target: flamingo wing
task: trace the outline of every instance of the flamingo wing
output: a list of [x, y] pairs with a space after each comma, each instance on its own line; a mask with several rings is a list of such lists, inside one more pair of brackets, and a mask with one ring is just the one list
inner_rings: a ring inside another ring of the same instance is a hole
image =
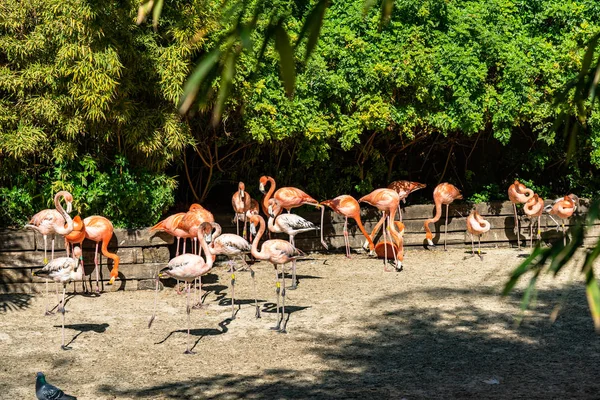
[[214, 240], [216, 246], [220, 246], [223, 250], [222, 249], [223, 254], [234, 255], [244, 253], [249, 253], [251, 250], [251, 246], [249, 242], [243, 238], [237, 235], [231, 234], [222, 234]]
[[307, 230], [315, 230], [319, 229], [315, 224], [295, 214], [282, 214], [276, 218], [275, 223], [281, 226], [289, 229], [294, 231]]

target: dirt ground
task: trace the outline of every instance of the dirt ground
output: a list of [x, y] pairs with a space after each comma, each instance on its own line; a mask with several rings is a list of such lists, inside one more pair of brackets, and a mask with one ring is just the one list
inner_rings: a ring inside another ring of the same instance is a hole
[[[533, 308], [527, 312], [520, 326], [516, 325], [523, 286], [505, 300], [498, 295], [511, 269], [523, 260], [523, 253], [513, 249], [486, 249], [483, 263], [477, 258], [467, 258], [464, 249], [426, 251], [408, 249], [403, 272], [384, 272], [382, 262], [357, 253], [350, 261], [342, 255], [313, 254], [314, 259], [298, 263], [299, 285], [296, 291], [287, 290], [288, 334], [276, 333], [268, 328], [275, 324], [275, 274], [272, 266], [264, 262], [255, 264], [262, 318], [256, 320], [249, 272], [238, 272], [236, 288], [239, 308], [235, 321], [230, 319], [229, 276], [223, 265], [205, 279], [207, 309], [191, 311], [193, 356], [184, 354], [186, 339], [185, 297], [168, 288], [159, 293], [158, 314], [150, 330], [147, 326], [154, 296], [153, 291], [107, 292], [98, 296], [68, 295], [66, 337], [72, 350], [60, 349], [60, 316], [43, 317], [43, 296], [0, 295], [0, 399], [34, 399], [35, 372], [44, 371], [49, 382], [82, 399], [218, 399], [241, 398], [264, 399], [289, 398], [502, 398], [600, 398], [600, 336], [594, 333], [583, 288], [577, 277], [571, 280], [569, 271], [541, 280]], [[556, 321], [551, 324], [549, 316], [558, 304], [561, 308]]]

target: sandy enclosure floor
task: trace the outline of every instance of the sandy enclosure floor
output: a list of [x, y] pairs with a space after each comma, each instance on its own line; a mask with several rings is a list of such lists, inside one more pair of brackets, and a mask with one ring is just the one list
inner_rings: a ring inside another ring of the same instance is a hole
[[[384, 273], [382, 262], [357, 253], [350, 261], [341, 255], [312, 255], [316, 259], [298, 263], [299, 289], [287, 292], [288, 334], [280, 334], [268, 329], [275, 324], [275, 275], [272, 265], [263, 262], [255, 265], [262, 319], [255, 319], [251, 279], [248, 272], [238, 272], [236, 288], [239, 308], [236, 320], [230, 320], [229, 275], [223, 265], [205, 279], [207, 309], [191, 311], [193, 355], [185, 355], [186, 298], [169, 287], [159, 293], [158, 315], [150, 330], [147, 326], [154, 296], [153, 291], [107, 292], [98, 296], [68, 295], [66, 338], [73, 350], [60, 350], [60, 316], [43, 317], [43, 296], [0, 295], [0, 399], [34, 399], [35, 372], [45, 371], [48, 381], [81, 399], [110, 399], [347, 398], [600, 398], [600, 337], [594, 334], [582, 285], [566, 271], [555, 280], [546, 275], [540, 284], [535, 303], [519, 328], [515, 324], [524, 285], [506, 300], [498, 296], [510, 270], [524, 259], [516, 249], [487, 249], [483, 263], [477, 258], [466, 258], [464, 250], [408, 250], [402, 273]], [[554, 325], [548, 317], [557, 304], [562, 307]]]

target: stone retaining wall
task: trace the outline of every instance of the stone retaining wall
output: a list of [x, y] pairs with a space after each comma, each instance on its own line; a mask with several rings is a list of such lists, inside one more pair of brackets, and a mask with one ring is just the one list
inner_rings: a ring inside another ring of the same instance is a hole
[[[116, 229], [108, 249], [120, 255], [119, 278], [111, 290], [135, 290], [154, 286], [151, 281], [158, 270], [166, 265], [175, 252], [175, 242], [171, 236], [161, 232], [151, 232], [147, 229], [135, 230]], [[19, 229], [2, 229], [0, 233], [0, 293], [13, 292], [36, 292], [43, 288], [43, 280], [32, 276], [32, 271], [43, 266], [44, 245], [42, 236], [29, 230]], [[479, 203], [475, 209], [492, 224], [492, 229], [481, 238], [482, 246], [491, 247], [516, 246], [516, 236], [513, 231], [514, 227], [513, 207], [510, 202]], [[415, 205], [403, 209], [403, 220], [406, 227], [404, 237], [405, 251], [424, 246], [425, 240], [423, 222], [434, 215], [434, 205]], [[450, 206], [448, 225], [448, 246], [464, 248], [470, 246], [471, 239], [466, 230], [465, 220], [473, 206], [458, 202]], [[344, 252], [344, 241], [343, 232], [344, 218], [327, 209], [325, 213], [324, 235], [331, 252]], [[296, 246], [305, 251], [325, 252], [320, 242], [319, 234], [311, 232], [297, 235]], [[96, 279], [93, 262], [95, 243], [87, 241], [83, 243], [86, 280]], [[561, 234], [554, 229], [557, 225], [545, 214], [542, 218], [542, 239], [546, 242], [560, 239]], [[380, 216], [376, 208], [364, 205], [361, 217], [366, 228], [370, 233]], [[365, 239], [353, 221], [348, 222], [350, 246], [355, 249], [360, 249]], [[104, 289], [111, 289], [106, 284], [113, 261], [102, 256], [100, 273]], [[443, 244], [443, 225], [445, 217], [445, 206], [441, 220], [431, 226], [435, 243]], [[223, 231], [235, 233], [237, 227], [231, 222], [232, 215], [215, 215], [216, 220], [223, 226]], [[308, 206], [296, 210], [302, 216], [319, 225], [320, 213]], [[529, 238], [529, 219], [520, 214], [522, 243]], [[63, 237], [57, 236], [55, 243], [55, 257], [65, 256]], [[600, 233], [600, 223], [591, 232], [587, 244], [595, 243]], [[572, 218], [566, 225], [572, 224], [587, 211], [584, 204], [579, 211], [579, 215]], [[279, 238], [287, 239], [286, 235], [273, 235]], [[50, 250], [51, 244], [50, 237], [47, 244]]]

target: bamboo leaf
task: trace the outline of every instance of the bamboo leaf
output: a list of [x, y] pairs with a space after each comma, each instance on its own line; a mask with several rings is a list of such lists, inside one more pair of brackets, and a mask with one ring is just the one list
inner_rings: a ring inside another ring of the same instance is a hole
[[596, 332], [600, 334], [600, 288], [594, 274], [593, 268], [590, 268], [586, 274], [586, 295], [588, 302], [591, 314], [594, 324]]
[[381, 9], [380, 27], [388, 23], [392, 13], [394, 2], [394, 0], [382, 0]]
[[376, 3], [378, 1], [374, 0], [365, 0], [363, 4], [363, 16], [365, 16], [373, 7]]
[[281, 21], [275, 28], [275, 46], [280, 58], [280, 67], [281, 77], [288, 96], [292, 97], [294, 92], [296, 75], [295, 67], [295, 63], [293, 51], [288, 34], [284, 28]]
[[216, 66], [222, 52], [217, 48], [209, 52], [196, 67], [194, 71], [185, 84], [183, 89], [184, 91], [183, 95], [181, 96], [179, 110], [182, 114], [188, 111], [189, 108], [194, 100], [199, 88], [202, 84], [207, 76]]
[[502, 296], [507, 296], [512, 290], [522, 275], [539, 265], [539, 261], [535, 261], [539, 256], [543, 256], [545, 253], [549, 253], [550, 249], [546, 248], [544, 249], [538, 246], [536, 246], [531, 255], [518, 266], [513, 272], [510, 279], [506, 284], [504, 290], [503, 288]]
[[213, 126], [217, 126], [220, 121], [224, 105], [231, 89], [235, 72], [235, 67], [237, 56], [234, 51], [229, 51], [222, 72], [220, 86], [217, 99], [214, 110], [213, 109], [212, 122]]
[[329, 0], [320, 0], [314, 7], [309, 14], [306, 19], [296, 42], [296, 48], [308, 32], [308, 40], [305, 55], [305, 62], [309, 58], [317, 43], [320, 33], [325, 13], [329, 5]]
[[136, 22], [137, 25], [140, 25], [145, 19], [148, 14], [152, 9], [154, 4], [154, 0], [149, 0], [148, 2], [140, 5], [138, 9], [138, 14]]

